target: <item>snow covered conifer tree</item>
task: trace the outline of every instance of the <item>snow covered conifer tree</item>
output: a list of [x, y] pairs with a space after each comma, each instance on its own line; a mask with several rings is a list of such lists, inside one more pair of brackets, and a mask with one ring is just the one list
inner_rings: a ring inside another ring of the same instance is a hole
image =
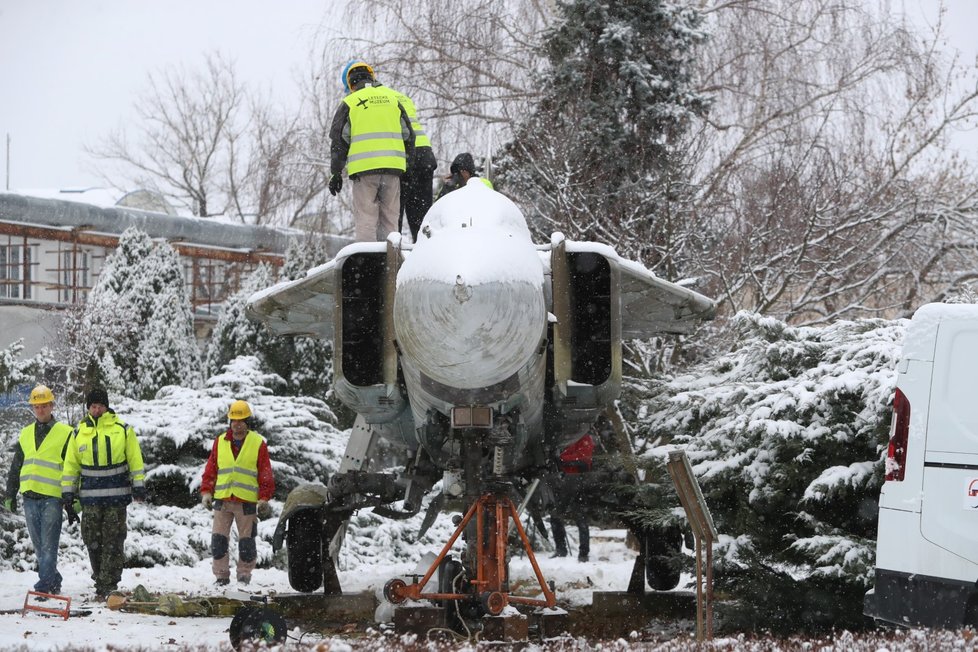
[[[677, 146], [691, 116], [705, 112], [706, 100], [693, 91], [691, 76], [693, 46], [706, 36], [700, 29], [702, 18], [695, 9], [657, 0], [612, 3], [600, 0], [568, 0], [557, 3], [558, 22], [546, 35], [542, 46], [550, 67], [535, 76], [543, 91], [542, 101], [518, 129], [500, 164], [500, 182], [523, 200], [536, 237], [546, 240], [552, 230], [560, 230], [573, 239], [596, 239], [616, 246], [621, 254], [636, 258], [656, 269], [676, 254], [669, 227], [683, 184], [672, 182], [681, 163]], [[663, 276], [674, 277], [672, 268]]]
[[22, 340], [16, 340], [0, 351], [0, 393], [8, 392], [19, 385], [40, 382], [43, 378], [44, 372], [53, 366], [54, 361], [48, 349], [43, 349], [34, 357], [26, 359], [20, 359], [24, 346]]
[[840, 321], [826, 328], [792, 327], [776, 319], [740, 312], [733, 321], [740, 335], [737, 349], [671, 380], [650, 383], [650, 395], [638, 415], [639, 447], [647, 460], [661, 459], [670, 444], [685, 447], [720, 533], [718, 581], [736, 595], [745, 608], [727, 615], [741, 619], [737, 626], [789, 631], [802, 627], [859, 627], [863, 592], [872, 585], [879, 490], [882, 484], [896, 362], [907, 321], [876, 320]]
[[74, 369], [86, 369], [81, 384], [102, 384], [113, 391], [137, 398], [151, 398], [160, 387], [170, 384], [192, 387], [200, 384], [200, 356], [194, 333], [192, 312], [186, 290], [181, 262], [175, 251], [167, 243], [154, 243], [146, 233], [131, 227], [122, 234], [117, 248], [107, 259], [72, 335]]

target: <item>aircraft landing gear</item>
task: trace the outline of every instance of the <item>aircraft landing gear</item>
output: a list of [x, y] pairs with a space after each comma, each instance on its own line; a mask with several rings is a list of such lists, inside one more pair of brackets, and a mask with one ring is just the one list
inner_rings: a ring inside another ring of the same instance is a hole
[[[515, 506], [509, 497], [500, 493], [487, 493], [478, 498], [470, 507], [450, 538], [423, 577], [410, 585], [399, 579], [390, 580], [384, 587], [384, 595], [392, 603], [399, 604], [409, 599], [416, 600], [422, 599], [446, 601], [461, 600], [478, 603], [488, 615], [500, 615], [508, 605], [513, 603], [552, 608], [556, 605], [555, 594], [546, 581], [539, 567]], [[452, 546], [474, 518], [476, 529], [476, 542], [475, 578], [468, 580], [469, 593], [443, 592], [442, 586], [436, 593], [424, 593], [425, 586], [442, 563]], [[506, 554], [510, 518], [513, 522], [545, 599], [515, 595], [509, 592]]]

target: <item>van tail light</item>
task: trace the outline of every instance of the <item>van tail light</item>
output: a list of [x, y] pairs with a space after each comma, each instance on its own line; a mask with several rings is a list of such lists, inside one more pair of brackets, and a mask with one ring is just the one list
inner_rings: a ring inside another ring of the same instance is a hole
[[893, 406], [893, 417], [885, 467], [886, 472], [885, 481], [903, 481], [905, 472], [908, 441], [910, 414], [911, 410], [910, 403], [902, 391], [898, 387], [894, 393]]

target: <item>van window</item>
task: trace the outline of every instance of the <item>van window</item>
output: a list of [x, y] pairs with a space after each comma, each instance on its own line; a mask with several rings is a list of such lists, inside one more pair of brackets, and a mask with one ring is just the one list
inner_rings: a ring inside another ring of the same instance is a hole
[[935, 353], [927, 438], [927, 450], [949, 452], [978, 453], [978, 362], [978, 324], [969, 321], [945, 320], [940, 325]]

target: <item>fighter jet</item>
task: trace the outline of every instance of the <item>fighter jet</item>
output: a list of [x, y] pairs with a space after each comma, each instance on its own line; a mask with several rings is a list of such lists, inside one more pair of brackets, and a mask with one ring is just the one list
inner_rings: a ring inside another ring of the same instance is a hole
[[[592, 242], [572, 242], [555, 232], [547, 244], [534, 244], [524, 216], [511, 200], [476, 180], [438, 200], [426, 214], [417, 243], [411, 245], [392, 233], [386, 242], [351, 243], [329, 262], [308, 271], [304, 278], [279, 284], [251, 296], [248, 313], [276, 333], [333, 340], [334, 392], [358, 415], [339, 472], [319, 484], [298, 487], [287, 499], [273, 545], [288, 547], [290, 584], [299, 591], [341, 592], [334, 565], [345, 522], [354, 510], [366, 507], [395, 518], [417, 514], [427, 493], [434, 491], [424, 528], [444, 509], [467, 514], [458, 529], [468, 549], [454, 569], [465, 570], [466, 588], [440, 586], [438, 596], [478, 596], [489, 614], [520, 598], [505, 593], [505, 553], [493, 541], [516, 529], [526, 538], [512, 503], [525, 503], [563, 449], [583, 436], [620, 395], [622, 382], [622, 339], [686, 332], [715, 313], [715, 302], [691, 290], [659, 278], [639, 264], [620, 258], [610, 246]], [[402, 473], [372, 473], [367, 466], [378, 438], [384, 438], [404, 453]], [[385, 591], [393, 601], [419, 597], [430, 575], [412, 585], [395, 582]], [[448, 544], [437, 562], [449, 563]], [[549, 607], [553, 601], [537, 571]]]

